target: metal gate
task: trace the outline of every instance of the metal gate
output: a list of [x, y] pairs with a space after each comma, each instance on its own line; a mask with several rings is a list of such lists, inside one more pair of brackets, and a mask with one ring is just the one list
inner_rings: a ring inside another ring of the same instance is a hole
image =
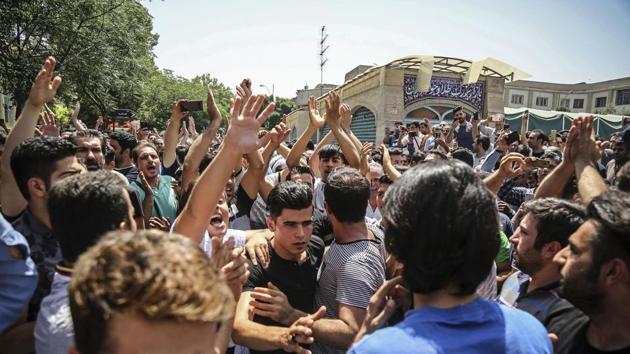
[[[375, 143], [376, 139], [376, 132], [375, 115], [368, 109], [364, 107], [360, 107], [352, 116], [351, 129], [354, 134], [362, 143], [366, 142]], [[323, 138], [330, 130], [327, 124], [322, 130], [320, 138]]]

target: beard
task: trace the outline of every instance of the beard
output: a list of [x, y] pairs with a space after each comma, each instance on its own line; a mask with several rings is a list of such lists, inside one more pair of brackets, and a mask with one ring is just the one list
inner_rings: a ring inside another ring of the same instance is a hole
[[518, 251], [515, 251], [516, 256], [514, 260], [514, 266], [520, 270], [525, 274], [532, 275], [542, 268], [542, 262], [539, 255], [534, 254], [533, 255], [534, 251], [530, 249], [530, 250], [523, 254], [519, 254]]
[[560, 294], [566, 299], [589, 316], [591, 316], [598, 313], [603, 302], [604, 293], [597, 284], [597, 273], [594, 269], [586, 268], [577, 270], [568, 277], [562, 280], [562, 285], [560, 289]]

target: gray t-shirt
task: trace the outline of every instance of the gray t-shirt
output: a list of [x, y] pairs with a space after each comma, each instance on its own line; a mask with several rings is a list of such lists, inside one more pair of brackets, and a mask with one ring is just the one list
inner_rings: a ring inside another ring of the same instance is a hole
[[[376, 226], [367, 224], [368, 228], [375, 236], [375, 240], [365, 239], [347, 243], [340, 243], [333, 241], [324, 256], [318, 275], [318, 283], [315, 298], [315, 308], [326, 306], [326, 318], [339, 319], [339, 303], [360, 308], [367, 308], [370, 297], [375, 293], [385, 280], [385, 251], [383, 242], [384, 238], [382, 231]], [[345, 351], [315, 342], [311, 347], [313, 353], [344, 353]]]

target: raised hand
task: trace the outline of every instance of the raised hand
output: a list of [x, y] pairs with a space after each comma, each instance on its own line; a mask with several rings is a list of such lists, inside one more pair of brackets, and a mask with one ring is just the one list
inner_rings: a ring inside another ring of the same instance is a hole
[[195, 123], [193, 117], [190, 117], [188, 121], [188, 130], [191, 138], [194, 139], [199, 135], [199, 134], [196, 129]]
[[579, 117], [573, 121], [573, 126], [577, 132], [573, 142], [572, 143], [573, 145], [571, 149], [571, 161], [578, 162], [589, 163], [598, 161], [601, 157], [601, 152], [597, 147], [597, 145], [593, 135], [593, 124], [594, 116], [588, 116], [583, 118]]
[[215, 131], [220, 127], [222, 119], [221, 114], [216, 103], [213, 93], [209, 85], [208, 87], [207, 102], [207, 108], [210, 121], [208, 128]]
[[140, 179], [141, 185], [142, 188], [145, 193], [146, 196], [153, 196], [153, 191], [151, 186], [147, 180], [143, 172], [141, 171], [139, 171], [138, 178]]
[[60, 128], [59, 121], [54, 114], [47, 105], [45, 105], [44, 116], [43, 114], [42, 121], [43, 119], [42, 135], [53, 137], [60, 137]]
[[318, 129], [323, 127], [325, 123], [325, 121], [319, 114], [317, 102], [314, 96], [310, 96], [308, 101], [309, 111], [309, 115], [310, 125], [313, 127]]
[[517, 153], [510, 153], [504, 157], [501, 161], [498, 171], [503, 178], [513, 178], [520, 175], [527, 173], [532, 168], [527, 164], [532, 158], [526, 158], [522, 155]]
[[391, 159], [388, 148], [385, 144], [381, 144], [379, 150], [381, 153], [383, 161], [383, 166], [392, 164], [391, 163]]
[[103, 116], [101, 116], [99, 115], [96, 121], [95, 129], [98, 130], [101, 128], [104, 122]]
[[57, 76], [53, 78], [53, 74], [56, 63], [55, 57], [50, 56], [45, 62], [36, 77], [31, 88], [27, 102], [30, 105], [39, 109], [40, 107], [49, 102], [54, 98], [61, 83], [61, 77]]
[[341, 122], [341, 127], [345, 129], [350, 128], [352, 119], [351, 113], [350, 106], [346, 104], [342, 104], [339, 109], [339, 114], [340, 112], [341, 119], [340, 124]]
[[331, 91], [325, 101], [326, 112], [325, 116], [325, 120], [328, 125], [332, 128], [339, 127], [340, 122], [339, 121], [340, 115], [339, 111], [340, 105], [340, 100], [339, 96], [335, 91]]
[[288, 138], [291, 132], [291, 129], [287, 128], [284, 122], [281, 122], [273, 128], [273, 130], [269, 133], [270, 137], [270, 140], [273, 145], [274, 146], [278, 146]]
[[272, 101], [257, 117], [257, 112], [259, 111], [264, 101], [264, 96], [263, 95], [251, 96], [245, 103], [239, 96], [235, 99], [229, 126], [224, 141], [227, 147], [236, 149], [243, 154], [253, 152], [266, 144], [270, 137], [269, 134], [259, 140], [258, 135], [259, 129], [267, 120], [275, 108], [275, 105]]
[[251, 79], [247, 78], [246, 78], [242, 80], [242, 82], [236, 87], [237, 93], [237, 97], [240, 97], [245, 103], [252, 95], [252, 88], [251, 90], [252, 84]]
[[371, 143], [363, 143], [362, 146], [360, 153], [361, 153], [361, 158], [367, 158], [369, 157], [373, 147], [373, 144]]
[[185, 117], [187, 116], [189, 112], [185, 112], [181, 110], [180, 103], [181, 102], [186, 101], [184, 100], [178, 100], [173, 102], [172, 108], [171, 115], [170, 119], [179, 122]]
[[75, 105], [75, 107], [71, 115], [71, 121], [76, 130], [87, 130], [87, 127], [78, 117], [80, 109], [80, 103], [78, 100]]

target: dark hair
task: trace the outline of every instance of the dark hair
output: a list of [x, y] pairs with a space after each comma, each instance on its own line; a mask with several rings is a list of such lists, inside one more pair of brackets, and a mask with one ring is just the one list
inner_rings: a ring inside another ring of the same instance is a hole
[[416, 151], [411, 155], [410, 160], [413, 163], [417, 163], [425, 160], [426, 156], [426, 153], [422, 151]]
[[208, 151], [203, 157], [198, 167], [198, 170], [199, 174], [203, 173], [203, 172], [209, 165], [213, 160], [215, 156], [216, 155]]
[[531, 150], [528, 146], [524, 144], [520, 144], [517, 149], [516, 152], [521, 154], [524, 156], [530, 156], [532, 151]]
[[627, 193], [612, 189], [599, 196], [595, 197], [587, 207], [587, 220], [593, 223], [597, 231], [597, 236], [593, 240], [593, 269], [599, 272], [599, 270], [604, 263], [614, 258], [620, 258], [630, 267], [630, 199]]
[[1, 131], [0, 132], [0, 145], [4, 145], [6, 142], [7, 135], [3, 130]]
[[106, 151], [106, 141], [103, 136], [98, 130], [92, 129], [88, 129], [86, 130], [73, 132], [68, 139], [75, 145], [77, 145], [77, 139], [86, 138], [96, 138], [100, 140], [101, 144], [101, 150], [104, 154]]
[[393, 147], [395, 148], [389, 148], [388, 151], [390, 155], [394, 155], [396, 156], [401, 155], [403, 154], [403, 150], [399, 148]]
[[452, 113], [453, 115], [458, 112], [463, 110], [463, 107], [462, 106], [458, 106], [454, 109], [453, 109]]
[[16, 146], [11, 156], [10, 165], [17, 185], [21, 193], [26, 200], [30, 200], [30, 192], [29, 194], [27, 183], [30, 178], [41, 178], [44, 182], [47, 190], [50, 190], [50, 178], [55, 169], [57, 162], [68, 157], [74, 156], [76, 150], [74, 145], [65, 139], [45, 136], [41, 136], [27, 139]]
[[536, 129], [532, 130], [532, 133], [538, 133], [537, 138], [537, 140], [541, 140], [544, 142], [548, 142], [549, 140], [548, 136], [540, 129]]
[[113, 148], [111, 146], [107, 145], [106, 144], [106, 148], [103, 153], [104, 153], [105, 163], [108, 164], [115, 160], [115, 152]]
[[452, 151], [451, 155], [453, 159], [456, 159], [464, 162], [470, 166], [471, 167], [475, 166], [474, 165], [474, 155], [472, 151], [464, 147], [458, 147], [458, 148], [453, 151]]
[[630, 161], [628, 161], [621, 167], [617, 173], [617, 177], [615, 181], [616, 185], [617, 188], [622, 191], [626, 192], [630, 192]]
[[175, 150], [177, 159], [183, 162], [189, 150], [189, 146], [185, 145], [177, 145]]
[[[427, 152], [427, 158], [429, 154], [430, 155], [434, 155], [438, 157], [439, 159], [443, 160], [447, 160], [448, 158], [445, 154], [436, 149], [433, 149]], [[426, 161], [426, 156], [425, 159]]]
[[394, 181], [388, 176], [385, 174], [384, 174], [380, 177], [379, 178], [379, 184], [385, 184], [389, 185], [393, 184]]
[[490, 141], [489, 137], [485, 136], [478, 136], [477, 139], [477, 143], [481, 144], [481, 145], [484, 150], [488, 150], [490, 147]]
[[131, 134], [127, 132], [121, 131], [113, 131], [109, 136], [110, 140], [116, 140], [121, 148], [121, 152], [123, 152], [129, 148], [128, 156], [131, 157], [131, 153], [138, 144], [137, 139]]
[[476, 176], [472, 168], [457, 160], [446, 161], [434, 160], [412, 168], [391, 186], [385, 199], [384, 216], [387, 222], [385, 241], [387, 249], [404, 265], [403, 276], [413, 293], [428, 294], [455, 285], [454, 295], [466, 295], [474, 293], [479, 284], [487, 277], [499, 249], [499, 225], [495, 200], [480, 178]]
[[533, 247], [539, 251], [545, 244], [556, 241], [564, 248], [568, 243], [568, 238], [584, 223], [586, 214], [584, 209], [581, 205], [557, 198], [541, 198], [526, 202], [522, 207], [525, 215], [529, 212], [535, 219], [537, 236]]
[[95, 243], [106, 232], [118, 229], [120, 223], [128, 219], [128, 205], [124, 196], [125, 184], [111, 172], [102, 170], [95, 172], [74, 175], [63, 180], [53, 186], [49, 192], [47, 202], [53, 234], [59, 242], [63, 258], [73, 264], [79, 256]]
[[555, 161], [554, 162], [559, 165], [562, 161], [562, 153], [555, 150], [549, 149], [547, 149], [540, 158], [542, 159]]
[[152, 148], [157, 154], [158, 150], [157, 148], [153, 143], [147, 142], [142, 142], [135, 147], [132, 152], [132, 159], [137, 165], [137, 161], [139, 157], [139, 151], [143, 148], [148, 147]]
[[327, 207], [332, 214], [341, 222], [346, 222], [351, 223], [364, 221], [367, 205], [370, 195], [369, 183], [367, 179], [359, 173], [356, 169], [345, 167], [334, 170], [329, 176], [324, 188], [324, 196]]
[[283, 209], [301, 210], [312, 206], [312, 193], [309, 187], [304, 184], [290, 181], [286, 181], [278, 184], [270, 191], [267, 202], [271, 218], [276, 218], [281, 215]]
[[313, 142], [309, 140], [307, 143], [306, 149], [309, 150], [314, 150], [315, 146]]
[[296, 175], [307, 174], [313, 177], [313, 173], [310, 167], [306, 166], [298, 165], [291, 168], [291, 169], [286, 178], [287, 181], [290, 181], [292, 175]]
[[318, 152], [318, 158], [322, 159], [323, 158], [330, 158], [339, 157], [344, 158], [341, 150], [339, 146], [335, 144], [328, 144], [321, 147], [321, 148]]

